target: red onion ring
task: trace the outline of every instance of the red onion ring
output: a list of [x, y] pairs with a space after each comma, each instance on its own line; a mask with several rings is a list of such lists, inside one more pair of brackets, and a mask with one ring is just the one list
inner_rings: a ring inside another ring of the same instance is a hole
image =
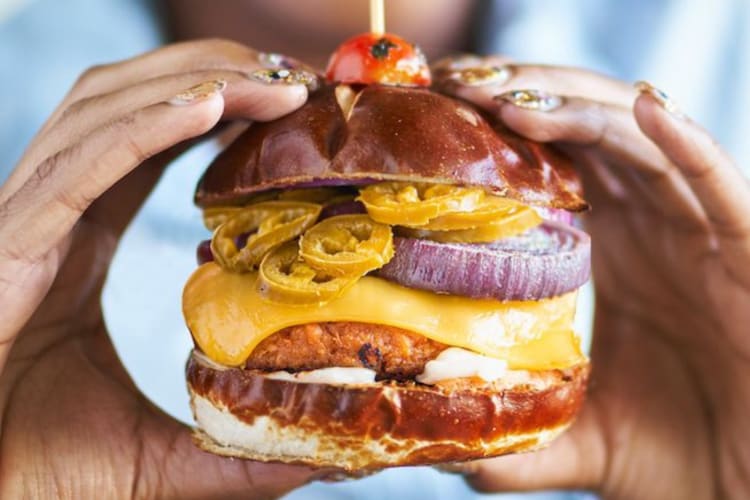
[[590, 238], [586, 233], [565, 224], [553, 222], [546, 223], [521, 235], [486, 244], [437, 243], [433, 241], [409, 238], [394, 238], [395, 255], [391, 261], [377, 272], [379, 276], [408, 287], [474, 298], [493, 298], [499, 300], [535, 300], [556, 296], [576, 289], [586, 282], [590, 275]]
[[570, 225], [574, 225], [574, 215], [573, 213], [563, 209], [558, 209], [542, 207], [534, 207], [538, 214], [544, 219], [548, 221], [559, 222]]
[[205, 240], [200, 242], [196, 250], [196, 259], [199, 265], [201, 265], [214, 260], [213, 254], [210, 247], [211, 243], [211, 240]]
[[336, 203], [324, 206], [321, 212], [319, 219], [321, 221], [328, 218], [339, 215], [356, 214], [366, 213], [365, 207], [361, 202], [352, 200], [339, 203]]

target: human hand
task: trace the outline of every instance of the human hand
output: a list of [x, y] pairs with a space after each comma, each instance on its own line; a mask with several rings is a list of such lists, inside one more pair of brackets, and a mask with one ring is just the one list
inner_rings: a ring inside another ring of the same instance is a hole
[[[192, 445], [189, 429], [158, 410], [139, 393], [117, 357], [104, 325], [99, 298], [107, 268], [122, 232], [170, 160], [186, 149], [188, 142], [210, 131], [221, 119], [270, 120], [302, 106], [315, 75], [300, 70], [279, 76], [266, 67], [280, 62], [231, 41], [209, 40], [172, 45], [124, 62], [93, 68], [82, 76], [33, 141], [0, 192], [0, 305], [3, 311], [0, 326], [0, 498], [205, 498], [262, 498], [277, 496], [313, 478], [311, 469], [224, 459], [203, 452]], [[268, 85], [271, 80], [289, 85]]]
[[467, 58], [440, 62], [436, 69], [439, 84], [447, 90], [484, 108], [521, 135], [561, 148], [577, 162], [592, 211], [584, 217], [591, 239], [596, 301], [590, 389], [585, 407], [572, 429], [548, 449], [533, 454], [504, 457], [458, 466], [473, 486], [484, 491], [499, 491], [561, 488], [598, 490], [605, 498], [693, 498], [750, 497], [750, 435], [746, 423], [750, 408], [750, 336], [750, 185], [707, 133], [681, 114], [663, 93], [644, 83], [639, 92], [629, 85], [579, 69], [510, 63], [503, 58]]

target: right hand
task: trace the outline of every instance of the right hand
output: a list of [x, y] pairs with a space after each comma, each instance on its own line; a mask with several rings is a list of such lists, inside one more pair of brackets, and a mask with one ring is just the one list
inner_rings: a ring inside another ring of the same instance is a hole
[[[498, 117], [503, 124], [525, 137], [561, 148], [573, 158], [582, 174], [587, 198], [594, 208], [584, 221], [592, 237], [592, 260], [596, 299], [591, 379], [586, 403], [572, 428], [547, 449], [531, 454], [500, 457], [462, 466], [470, 485], [485, 491], [548, 489], [594, 489], [607, 498], [750, 498], [750, 433], [747, 422], [750, 411], [750, 236], [750, 185], [732, 160], [700, 126], [677, 111], [667, 96], [648, 84], [639, 85], [640, 92], [625, 83], [578, 68], [515, 63], [503, 58], [472, 59], [468, 74], [496, 75], [480, 84], [459, 80], [468, 70], [452, 72], [446, 84], [450, 90]], [[445, 61], [443, 66], [455, 70], [458, 61]]]
[[224, 459], [201, 451], [192, 444], [188, 428], [159, 411], [139, 393], [117, 356], [105, 328], [99, 298], [109, 263], [122, 232], [171, 159], [223, 119], [270, 120], [297, 109], [308, 98], [305, 84], [270, 85], [247, 77], [264, 67], [256, 51], [230, 41], [208, 40], [171, 45], [127, 61], [93, 68], [83, 75], [32, 142], [18, 165], [0, 189], [0, 344], [0, 498], [118, 498], [126, 496], [166, 498], [221, 497], [263, 498], [279, 495], [314, 478], [309, 468]]

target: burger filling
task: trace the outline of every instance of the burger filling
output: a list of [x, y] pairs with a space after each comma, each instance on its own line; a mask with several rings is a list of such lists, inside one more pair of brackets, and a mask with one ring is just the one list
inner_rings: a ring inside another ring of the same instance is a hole
[[282, 370], [290, 372], [301, 372], [333, 367], [357, 367], [371, 370], [377, 380], [393, 379], [402, 381], [412, 379], [424, 372], [426, 363], [436, 357], [449, 346], [400, 328], [382, 325], [352, 322], [327, 322], [323, 323], [310, 323], [286, 328], [262, 341], [253, 351], [244, 364], [245, 368], [267, 371]]
[[[536, 227], [543, 221], [536, 209], [486, 193], [480, 188], [387, 182], [364, 187], [354, 201], [351, 189], [322, 188], [265, 194], [243, 207], [214, 207], [203, 213], [207, 226], [214, 231], [208, 258], [187, 283], [183, 297], [184, 314], [199, 351], [216, 364], [261, 372], [272, 378], [306, 382], [355, 384], [384, 382], [429, 384], [494, 383], [504, 380], [531, 383], [534, 373], [560, 373], [586, 360], [572, 327], [575, 306], [575, 291], [523, 301], [467, 297], [411, 288], [373, 275], [394, 257], [393, 234], [451, 245], [481, 245], [516, 236]], [[446, 269], [455, 264], [455, 248], [444, 258]], [[348, 207], [345, 214], [335, 213], [339, 206]]]

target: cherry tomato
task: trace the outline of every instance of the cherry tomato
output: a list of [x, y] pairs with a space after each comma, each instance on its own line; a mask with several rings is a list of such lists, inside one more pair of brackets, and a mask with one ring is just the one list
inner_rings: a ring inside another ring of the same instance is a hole
[[354, 37], [344, 42], [330, 58], [326, 72], [328, 81], [349, 84], [378, 84], [408, 86], [429, 86], [431, 82], [430, 71], [424, 55], [418, 47], [393, 34], [381, 34], [365, 33]]

